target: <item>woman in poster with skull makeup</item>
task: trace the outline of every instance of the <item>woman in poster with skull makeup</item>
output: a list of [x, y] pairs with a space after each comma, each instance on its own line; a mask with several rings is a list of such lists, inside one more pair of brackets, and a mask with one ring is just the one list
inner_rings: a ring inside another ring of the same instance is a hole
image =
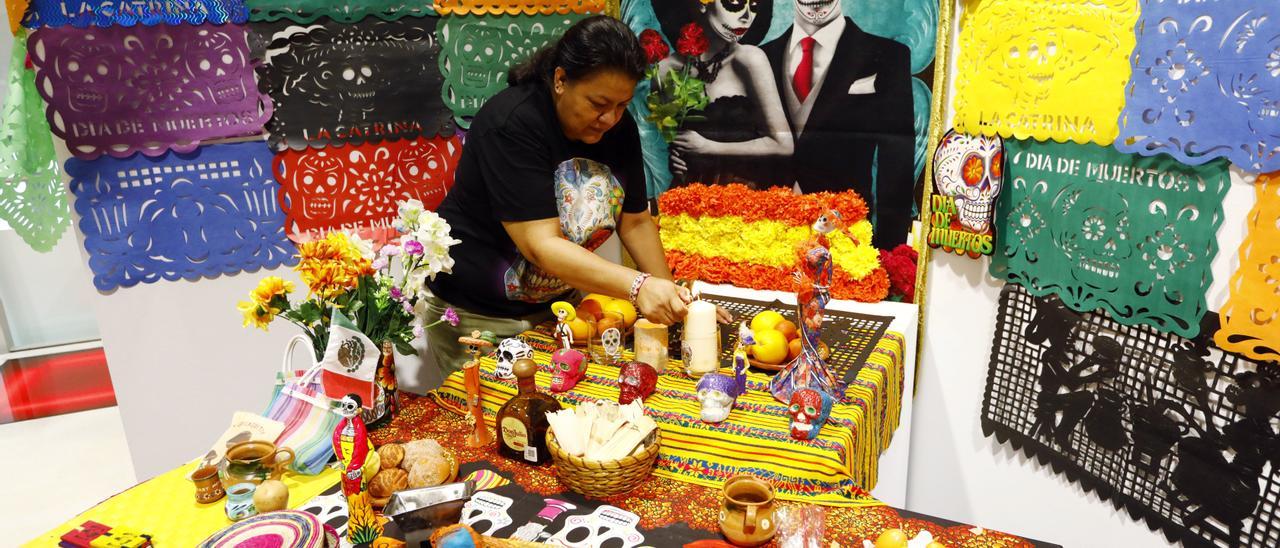
[[690, 25], [699, 27], [707, 43], [706, 51], [692, 57], [678, 54], [669, 56], [659, 64], [658, 74], [689, 69], [690, 74], [705, 82], [709, 105], [700, 113], [705, 119], [687, 121], [671, 147], [671, 169], [676, 178], [674, 186], [690, 182], [713, 184], [736, 182], [762, 187], [770, 184], [771, 163], [789, 158], [793, 154], [794, 144], [768, 58], [757, 45], [769, 27], [770, 0], [678, 0], [653, 4], [665, 33], [673, 43], [690, 31]]

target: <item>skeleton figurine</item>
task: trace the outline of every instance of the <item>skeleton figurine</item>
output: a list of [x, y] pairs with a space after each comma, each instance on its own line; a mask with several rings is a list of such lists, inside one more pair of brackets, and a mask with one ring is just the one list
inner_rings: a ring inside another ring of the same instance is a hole
[[733, 377], [717, 372], [709, 373], [700, 378], [696, 386], [698, 399], [701, 405], [701, 420], [710, 423], [718, 423], [726, 420], [735, 405], [737, 397], [746, 392], [746, 369], [748, 362], [746, 349], [755, 343], [750, 328], [746, 322], [741, 322], [739, 334], [739, 339], [733, 354]]
[[[349, 394], [336, 403], [338, 407], [337, 412], [343, 417], [334, 430], [332, 441], [335, 455], [343, 465], [341, 482], [342, 490], [348, 504], [348, 516], [373, 515], [372, 501], [366, 489], [368, 483], [377, 472], [377, 463], [373, 462], [377, 455], [368, 437], [365, 423], [360, 416], [362, 404], [360, 397], [355, 394]], [[348, 527], [348, 540], [355, 544], [371, 542], [382, 534], [381, 526], [375, 521], [358, 528]]]
[[792, 438], [799, 440], [811, 440], [817, 437], [821, 429], [830, 416], [833, 404], [833, 398], [827, 393], [809, 388], [801, 388], [793, 393], [788, 411], [791, 417], [790, 425]]
[[585, 377], [588, 365], [588, 361], [585, 355], [576, 349], [562, 348], [554, 353], [551, 360], [552, 370], [552, 377], [550, 387], [551, 392], [563, 392], [571, 390]]
[[796, 390], [807, 387], [826, 393], [834, 400], [839, 400], [844, 391], [844, 382], [833, 375], [820, 353], [821, 342], [820, 338], [825, 307], [830, 300], [829, 290], [833, 274], [833, 267], [827, 235], [839, 229], [853, 241], [858, 242], [844, 227], [840, 215], [834, 210], [829, 209], [812, 224], [814, 235], [809, 239], [797, 245], [796, 249], [801, 269], [796, 277], [799, 285], [797, 304], [802, 344], [800, 355], [771, 380], [770, 389], [776, 400], [788, 404]]
[[502, 341], [497, 347], [495, 376], [504, 379], [513, 379], [512, 367], [517, 359], [533, 357], [533, 349], [523, 340], [519, 338], [509, 338]]
[[479, 370], [479, 363], [483, 351], [493, 347], [497, 337], [491, 331], [472, 331], [471, 337], [463, 336], [458, 339], [460, 343], [466, 344], [472, 359], [463, 366], [464, 374], [464, 382], [467, 392], [467, 404], [471, 413], [468, 417], [468, 422], [472, 424], [474, 431], [467, 437], [467, 446], [472, 447], [485, 447], [493, 441], [493, 437], [484, 422], [481, 401], [481, 384]]
[[574, 341], [572, 330], [569, 323], [576, 319], [576, 313], [572, 305], [563, 301], [558, 301], [552, 304], [552, 310], [558, 320], [554, 331], [555, 337], [561, 341], [563, 349], [570, 349]]

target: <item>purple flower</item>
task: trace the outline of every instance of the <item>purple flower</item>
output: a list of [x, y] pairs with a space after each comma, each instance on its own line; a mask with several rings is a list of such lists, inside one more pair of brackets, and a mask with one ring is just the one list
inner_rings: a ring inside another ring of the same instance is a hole
[[413, 327], [413, 333], [415, 338], [422, 338], [425, 334], [425, 330], [422, 325], [418, 325]]
[[402, 306], [405, 313], [409, 314], [413, 314], [413, 305], [406, 300], [401, 302]]
[[415, 240], [411, 240], [404, 243], [403, 248], [404, 252], [410, 255], [422, 255], [424, 251], [424, 247], [422, 243]]
[[380, 257], [372, 261], [371, 267], [375, 270], [382, 270], [388, 266], [388, 262], [386, 258]]
[[389, 291], [390, 297], [395, 301], [403, 301], [404, 297], [403, 293], [399, 287], [392, 286]]
[[448, 307], [441, 318], [444, 321], [455, 327], [459, 324], [460, 320], [455, 310], [451, 307]]

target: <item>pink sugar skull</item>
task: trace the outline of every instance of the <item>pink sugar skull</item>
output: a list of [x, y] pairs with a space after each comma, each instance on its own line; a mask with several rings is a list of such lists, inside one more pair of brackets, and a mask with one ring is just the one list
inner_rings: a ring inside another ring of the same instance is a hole
[[618, 402], [625, 405], [637, 400], [643, 400], [655, 392], [657, 380], [657, 374], [653, 367], [642, 362], [628, 361], [621, 367], [619, 375], [619, 384], [620, 392]]
[[550, 390], [554, 392], [563, 392], [573, 389], [585, 376], [587, 368], [587, 360], [582, 352], [572, 349], [560, 349], [553, 354], [551, 362], [552, 368], [552, 377]]
[[794, 392], [790, 400], [790, 405], [788, 411], [791, 419], [790, 425], [792, 438], [800, 440], [811, 440], [817, 437], [822, 427], [829, 417], [833, 403], [832, 397], [826, 393], [810, 388], [804, 388]]

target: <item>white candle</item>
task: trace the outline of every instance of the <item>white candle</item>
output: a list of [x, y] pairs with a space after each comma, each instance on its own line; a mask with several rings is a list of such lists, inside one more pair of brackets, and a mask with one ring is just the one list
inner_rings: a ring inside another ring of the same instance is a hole
[[636, 360], [651, 365], [660, 375], [665, 371], [668, 359], [668, 326], [651, 322], [645, 319], [640, 319], [634, 325], [635, 356]]
[[719, 336], [715, 304], [699, 300], [689, 304], [684, 328], [682, 346], [682, 357], [685, 362], [685, 369], [691, 375], [697, 376], [719, 370]]

